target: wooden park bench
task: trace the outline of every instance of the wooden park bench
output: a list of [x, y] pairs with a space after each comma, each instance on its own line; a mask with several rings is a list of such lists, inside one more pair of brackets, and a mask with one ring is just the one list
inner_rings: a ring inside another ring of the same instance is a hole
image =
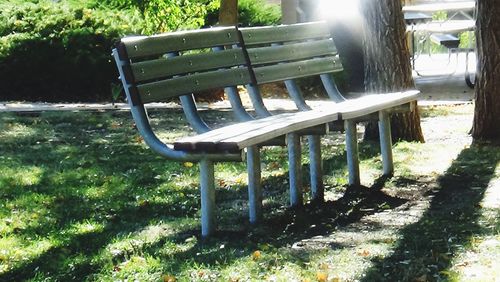
[[[281, 81], [293, 84], [293, 79], [321, 74], [326, 87], [335, 88], [329, 74], [342, 69], [335, 47], [324, 23], [267, 27], [265, 32], [225, 27], [162, 34], [151, 36], [138, 36], [123, 38], [112, 52], [114, 56], [136, 126], [147, 144], [155, 151], [169, 160], [200, 162], [201, 210], [202, 236], [209, 236], [215, 229], [215, 205], [214, 162], [247, 161], [250, 222], [256, 222], [261, 215], [262, 196], [260, 180], [260, 147], [275, 144], [288, 145], [291, 205], [301, 205], [300, 160], [300, 135], [318, 136], [327, 133], [329, 123], [345, 119], [346, 123], [348, 159], [351, 184], [359, 184], [359, 170], [357, 158], [357, 143], [355, 122], [361, 117], [377, 112], [381, 119], [381, 135], [385, 174], [392, 174], [392, 162], [390, 130], [387, 109], [415, 101], [418, 91], [412, 91], [380, 95], [372, 95], [349, 101], [326, 102], [326, 106], [313, 109], [302, 107], [300, 111], [271, 115], [263, 105], [257, 86], [266, 83]], [[187, 120], [198, 134], [177, 140], [171, 144], [164, 143], [155, 134], [150, 126], [144, 103], [164, 101], [179, 96]], [[233, 111], [239, 122], [211, 130], [198, 114], [194, 98], [197, 92], [216, 88], [225, 88], [231, 101]], [[234, 88], [239, 85], [248, 85], [256, 111], [262, 117], [254, 118], [245, 111]], [[311, 166], [321, 167], [321, 157], [317, 154], [311, 161]], [[290, 42], [280, 47], [273, 43]], [[246, 48], [251, 45], [256, 48]]]

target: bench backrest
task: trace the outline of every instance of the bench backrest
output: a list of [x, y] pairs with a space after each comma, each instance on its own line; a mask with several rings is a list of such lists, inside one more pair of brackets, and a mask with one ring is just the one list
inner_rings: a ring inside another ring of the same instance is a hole
[[215, 88], [248, 84], [252, 81], [248, 70], [245, 65], [246, 60], [242, 49], [238, 48], [212, 52], [210, 48], [229, 46], [241, 43], [240, 37], [235, 27], [217, 28], [183, 32], [176, 32], [152, 36], [140, 36], [124, 38], [117, 46], [118, 53], [121, 60], [127, 62], [123, 67], [123, 72], [128, 83], [130, 96], [134, 104], [141, 103], [165, 101], [169, 98]]
[[[211, 89], [255, 83], [260, 84], [326, 73], [341, 71], [342, 66], [326, 23], [316, 23], [238, 29], [234, 27], [213, 28], [191, 31], [175, 32], [151, 36], [137, 36], [123, 38], [117, 46], [118, 55], [123, 62], [122, 68], [127, 83], [131, 101], [134, 105], [152, 102], [161, 102], [170, 98]], [[229, 46], [238, 46], [241, 48], [226, 48]], [[248, 68], [248, 59], [253, 67]]]
[[331, 36], [328, 26], [325, 22], [315, 22], [313, 23], [277, 26], [242, 28], [240, 29], [258, 84], [291, 79], [327, 73], [342, 71], [342, 66], [334, 43]]

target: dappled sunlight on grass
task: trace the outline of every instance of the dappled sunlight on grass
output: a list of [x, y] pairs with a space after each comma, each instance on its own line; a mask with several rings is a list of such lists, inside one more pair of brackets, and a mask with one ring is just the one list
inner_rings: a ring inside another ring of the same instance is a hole
[[19, 124], [15, 124], [7, 123], [6, 125], [1, 127], [0, 130], [5, 132], [2, 137], [8, 140], [14, 140], [17, 138], [22, 138], [26, 139], [36, 135], [36, 129], [30, 127], [25, 125]]
[[0, 166], [0, 182], [1, 186], [5, 187], [14, 186], [18, 188], [22, 188], [25, 186], [31, 186], [36, 185], [40, 183], [44, 172], [44, 168], [39, 166], [17, 166], [14, 168], [7, 166]]
[[104, 231], [105, 226], [102, 222], [98, 222], [87, 220], [83, 221], [85, 222], [80, 222], [72, 224], [67, 232], [67, 234], [77, 235], [81, 235], [95, 232], [100, 233]]
[[[347, 187], [347, 171], [342, 134], [334, 133], [322, 138], [327, 204], [307, 203], [303, 209], [289, 209], [287, 148], [263, 148], [261, 161], [264, 198], [264, 217], [259, 225], [249, 225], [247, 217], [247, 174], [244, 162], [217, 164], [215, 170], [218, 231], [213, 238], [200, 239], [199, 164], [168, 161], [156, 155], [139, 138], [127, 112], [87, 113], [43, 113], [31, 116], [0, 114], [1, 120], [32, 134], [7, 139], [8, 133], [0, 132], [0, 280], [66, 281], [71, 280], [107, 281], [127, 280], [150, 281], [220, 281], [271, 280], [277, 281], [414, 280], [426, 273], [428, 279], [460, 277], [471, 278], [478, 268], [465, 272], [471, 266], [497, 267], [497, 262], [487, 258], [497, 256], [499, 235], [497, 192], [499, 172], [496, 149], [470, 146], [470, 138], [466, 135], [470, 118], [459, 106], [450, 110], [434, 107], [423, 124], [428, 144], [401, 142], [394, 144], [395, 177], [381, 180], [380, 150], [377, 143], [359, 142], [362, 180], [367, 187]], [[189, 133], [185, 124], [180, 123], [180, 110], [171, 112], [153, 111], [152, 118], [162, 137], [170, 140]], [[308, 194], [307, 142], [303, 140], [303, 180]], [[227, 113], [206, 111], [204, 115], [212, 122], [220, 122], [219, 115], [228, 118]]]
[[8, 200], [2, 206], [3, 208], [0, 214], [4, 217], [0, 224], [0, 234], [2, 235], [23, 233], [28, 230], [34, 236], [43, 236], [43, 233], [51, 229], [56, 220], [51, 212], [51, 207], [54, 202], [54, 197], [38, 193], [24, 193], [14, 199]]
[[22, 239], [15, 235], [0, 237], [0, 275], [9, 271], [18, 264], [27, 263], [32, 260], [35, 259], [42, 254], [47, 251], [53, 246], [52, 242], [48, 239], [39, 238], [39, 239], [35, 241]]
[[[500, 224], [499, 220], [500, 216], [500, 167], [497, 163], [495, 172], [496, 176], [488, 185], [484, 193], [484, 197], [478, 205], [480, 208], [480, 215], [477, 222], [484, 230], [481, 234], [475, 234], [469, 238], [468, 246], [459, 253], [453, 261], [451, 269], [447, 273], [458, 280], [469, 281], [494, 281], [500, 277], [500, 242]], [[479, 187], [471, 187], [475, 190]]]

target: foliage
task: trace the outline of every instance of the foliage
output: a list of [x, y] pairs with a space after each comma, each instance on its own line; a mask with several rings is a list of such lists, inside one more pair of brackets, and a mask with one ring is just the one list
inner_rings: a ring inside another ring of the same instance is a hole
[[[238, 22], [240, 26], [260, 26], [278, 24], [281, 18], [281, 12], [279, 6], [275, 5], [271, 5], [262, 0], [238, 0]], [[206, 19], [206, 26], [213, 26], [217, 24], [219, 11], [219, 7], [218, 2], [220, 1], [215, 0], [216, 4], [215, 5], [214, 0], [199, 0], [204, 1], [208, 8], [208, 13]]]
[[98, 10], [83, 8], [71, 8], [66, 5], [58, 5], [50, 3], [24, 4], [5, 6], [0, 15], [0, 75], [4, 81], [10, 81], [0, 85], [1, 100], [83, 101], [110, 100], [110, 90], [111, 82], [117, 78], [115, 68], [110, 60], [110, 51], [114, 41], [125, 34], [138, 33], [142, 22], [138, 14], [106, 10]]
[[[59, 101], [108, 101], [116, 99], [116, 70], [110, 56], [110, 51], [116, 39], [129, 34], [151, 34], [188, 28], [197, 28], [207, 25], [208, 20], [215, 24], [210, 16], [218, 12], [219, 0], [150, 0], [146, 1], [130, 0], [117, 0], [91, 1], [69, 0], [57, 2], [44, 0], [14, 1], [0, 1], [0, 75], [4, 81], [10, 81], [0, 85], [0, 100], [24, 100], [54, 102]], [[243, 25], [255, 25], [276, 23], [280, 12], [274, 8], [269, 9], [260, 2], [246, 0], [241, 2]]]
[[203, 2], [195, 0], [107, 0], [101, 1], [95, 0], [90, 3], [90, 7], [109, 8], [116, 10], [123, 9], [138, 10], [144, 20], [144, 25], [142, 29], [142, 33], [147, 34], [153, 34], [163, 32], [174, 31], [179, 29], [192, 28], [198, 28], [204, 25], [205, 17], [207, 13], [207, 7], [210, 8], [210, 5], [206, 6]]

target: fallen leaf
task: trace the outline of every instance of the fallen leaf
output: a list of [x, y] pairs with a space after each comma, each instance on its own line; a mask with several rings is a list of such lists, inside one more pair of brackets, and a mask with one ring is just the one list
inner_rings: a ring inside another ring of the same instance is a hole
[[328, 279], [328, 274], [324, 272], [317, 272], [316, 275], [317, 281], [320, 282], [326, 282]]
[[194, 164], [191, 162], [185, 162], [183, 163], [184, 167], [189, 168], [193, 167]]
[[176, 282], [176, 278], [174, 276], [170, 275], [164, 275], [163, 277], [163, 281], [166, 282]]
[[261, 255], [261, 252], [258, 250], [254, 251], [252, 254], [252, 258], [253, 260], [257, 260], [260, 259]]
[[371, 254], [370, 253], [368, 250], [363, 250], [363, 251], [358, 253], [360, 256], [367, 257]]

